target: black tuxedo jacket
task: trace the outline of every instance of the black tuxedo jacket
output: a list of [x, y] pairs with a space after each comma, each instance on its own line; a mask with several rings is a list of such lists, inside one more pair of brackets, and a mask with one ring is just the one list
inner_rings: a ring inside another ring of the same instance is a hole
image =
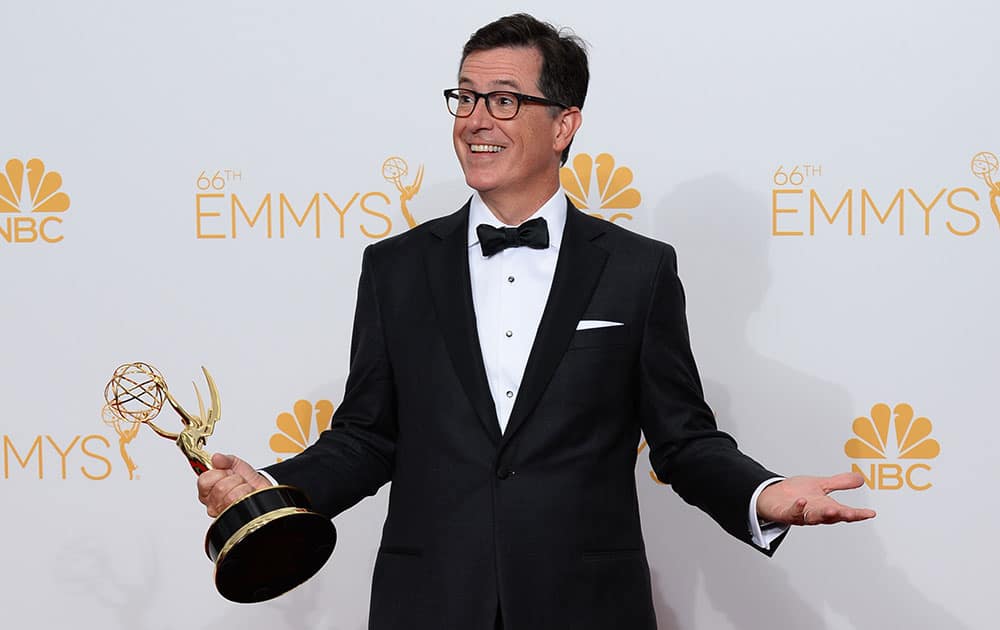
[[[481, 356], [469, 279], [466, 207], [369, 247], [363, 257], [346, 391], [330, 429], [302, 454], [267, 469], [278, 481], [303, 488], [320, 512], [334, 516], [392, 481], [389, 504], [373, 579], [369, 627], [378, 630], [490, 630], [500, 607], [506, 628], [513, 630], [654, 630], [655, 622], [635, 485], [636, 452], [642, 431], [650, 446], [650, 460], [658, 477], [740, 539], [749, 541], [747, 509], [754, 489], [773, 474], [738, 451], [732, 438], [719, 431], [705, 401], [690, 346], [673, 248], [586, 215], [570, 206], [551, 290], [506, 431], [501, 435]], [[582, 319], [624, 322], [624, 326], [576, 330]]]

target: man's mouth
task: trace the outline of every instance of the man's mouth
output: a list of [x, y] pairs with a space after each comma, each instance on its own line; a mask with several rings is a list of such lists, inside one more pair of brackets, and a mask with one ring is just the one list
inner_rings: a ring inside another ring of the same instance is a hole
[[498, 145], [486, 144], [469, 144], [471, 153], [498, 153], [505, 149], [503, 147]]

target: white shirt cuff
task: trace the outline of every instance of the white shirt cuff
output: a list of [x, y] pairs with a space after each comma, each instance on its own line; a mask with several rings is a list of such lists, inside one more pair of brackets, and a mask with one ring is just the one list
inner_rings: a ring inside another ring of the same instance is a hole
[[272, 485], [280, 485], [268, 472], [261, 470], [257, 470], [257, 472], [271, 482]]
[[748, 520], [752, 543], [761, 549], [770, 550], [770, 544], [788, 529], [789, 525], [781, 523], [763, 522], [757, 515], [757, 501], [764, 488], [772, 484], [783, 480], [783, 477], [776, 477], [766, 480], [757, 487], [750, 500]]

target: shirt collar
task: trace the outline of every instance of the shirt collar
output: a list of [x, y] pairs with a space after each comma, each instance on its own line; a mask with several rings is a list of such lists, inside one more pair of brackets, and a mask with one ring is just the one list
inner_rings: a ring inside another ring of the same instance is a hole
[[[541, 217], [545, 219], [549, 232], [550, 248], [559, 249], [565, 225], [568, 210], [566, 198], [560, 187], [551, 198], [526, 220]], [[468, 233], [468, 247], [478, 246], [479, 240], [476, 230], [477, 226], [484, 223], [495, 226], [501, 223], [485, 204], [478, 192], [474, 192], [470, 202]], [[516, 227], [503, 224], [506, 227]]]

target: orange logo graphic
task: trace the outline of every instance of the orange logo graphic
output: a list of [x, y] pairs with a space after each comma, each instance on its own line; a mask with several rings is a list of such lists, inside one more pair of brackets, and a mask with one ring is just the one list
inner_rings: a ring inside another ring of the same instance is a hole
[[416, 227], [417, 223], [407, 207], [407, 201], [411, 200], [419, 191], [423, 179], [424, 169], [422, 164], [418, 169], [413, 183], [408, 185], [402, 183], [401, 178], [408, 174], [408, 165], [402, 157], [393, 156], [386, 159], [382, 166], [382, 174], [385, 180], [394, 184], [400, 194], [400, 207], [405, 220], [410, 228]]
[[398, 193], [399, 211], [406, 225], [401, 224], [397, 216], [394, 199], [387, 192], [358, 187], [347, 188], [336, 191], [310, 189], [297, 191], [263, 191], [247, 189], [254, 184], [252, 177], [245, 177], [240, 169], [204, 169], [196, 179], [195, 210], [195, 231], [197, 239], [234, 239], [244, 237], [274, 239], [296, 238], [309, 235], [318, 240], [325, 234], [341, 239], [350, 238], [351, 234], [370, 239], [380, 239], [392, 234], [418, 225], [409, 205], [420, 190], [424, 174], [424, 166], [418, 166], [412, 183], [404, 181], [410, 167], [402, 157], [390, 156], [381, 163], [380, 174], [385, 181], [393, 184]]
[[[844, 452], [853, 459], [866, 460], [924, 460], [936, 458], [940, 452], [940, 446], [937, 440], [930, 437], [933, 423], [926, 417], [916, 417], [911, 404], [899, 403], [893, 408], [883, 402], [872, 406], [870, 417], [857, 417], [852, 424], [854, 436], [844, 444]], [[873, 489], [888, 490], [897, 490], [907, 486], [915, 490], [925, 490], [931, 487], [931, 483], [919, 484], [913, 479], [916, 471], [930, 471], [931, 467], [924, 463], [906, 463], [870, 462], [867, 473], [856, 464], [852, 464], [852, 470], [863, 475], [868, 486]]]
[[128, 422], [124, 420], [118, 415], [106, 404], [102, 409], [102, 419], [105, 424], [113, 428], [118, 437], [119, 455], [124, 463], [130, 480], [134, 480], [137, 466], [132, 458], [127, 451], [126, 447], [135, 438], [142, 423], [138, 422]]
[[910, 235], [924, 237], [949, 235], [963, 238], [991, 232], [994, 223], [1000, 229], [1000, 183], [995, 179], [1000, 167], [1000, 159], [992, 152], [980, 152], [973, 156], [970, 165], [973, 174], [984, 181], [988, 187], [990, 212], [985, 209], [986, 202], [981, 190], [966, 185], [952, 187], [900, 186], [887, 189], [881, 185], [876, 191], [862, 184], [839, 189], [825, 186], [823, 177], [829, 170], [821, 164], [795, 162], [780, 165], [771, 173], [771, 236], [776, 237], [826, 237], [837, 235], [853, 237], [904, 236]]
[[[650, 470], [648, 473], [649, 477], [656, 483], [660, 485], [670, 485], [661, 481], [653, 470]], [[642, 452], [645, 450], [648, 445], [647, 441], [644, 438], [637, 450], [637, 455], [641, 456]]]
[[[64, 237], [55, 233], [55, 226], [62, 222], [58, 214], [66, 211], [70, 204], [69, 196], [59, 190], [62, 185], [62, 177], [57, 171], [46, 172], [44, 163], [39, 158], [31, 158], [26, 164], [17, 159], [9, 160], [0, 176], [0, 215], [8, 214], [0, 219], [0, 238], [9, 243], [32, 243], [40, 239], [46, 242], [53, 243], [61, 241]], [[50, 216], [36, 218], [35, 214], [46, 214]]]
[[[332, 402], [326, 399], [317, 401], [315, 405], [305, 400], [298, 400], [293, 406], [293, 413], [283, 412], [276, 417], [276, 425], [279, 431], [271, 436], [269, 444], [271, 449], [276, 453], [292, 456], [302, 452], [314, 439], [321, 432], [330, 428], [334, 406]], [[311, 431], [315, 425], [315, 434]], [[277, 461], [282, 461], [280, 454]]]
[[[627, 210], [637, 208], [641, 202], [641, 195], [637, 189], [630, 187], [633, 180], [633, 171], [625, 166], [617, 167], [614, 157], [607, 153], [599, 154], [596, 159], [582, 152], [574, 157], [571, 168], [567, 166], [560, 169], [560, 181], [566, 193], [575, 205], [582, 210], [588, 210], [595, 207], [602, 210]], [[608, 221], [615, 222], [620, 219], [632, 220], [632, 215], [624, 211], [610, 214]], [[591, 184], [596, 175], [596, 199], [591, 199]], [[606, 218], [600, 213], [591, 213], [597, 218]]]
[[[0, 458], [2, 465], [2, 481], [35, 478], [39, 480], [56, 479], [66, 480], [83, 478], [93, 481], [99, 481], [111, 478], [116, 467], [113, 440], [102, 434], [83, 434], [54, 436], [50, 434], [41, 434], [33, 436], [0, 435]], [[139, 425], [134, 427], [124, 426], [114, 427], [118, 435], [118, 455], [125, 464], [129, 480], [140, 478], [135, 473], [137, 466], [126, 451], [126, 445], [132, 440]]]
[[1000, 183], [994, 181], [993, 176], [1000, 168], [1000, 161], [994, 153], [990, 152], [979, 152], [973, 158], [971, 164], [971, 169], [973, 173], [987, 184], [990, 190], [990, 202], [991, 208], [999, 224], [1000, 224]]

